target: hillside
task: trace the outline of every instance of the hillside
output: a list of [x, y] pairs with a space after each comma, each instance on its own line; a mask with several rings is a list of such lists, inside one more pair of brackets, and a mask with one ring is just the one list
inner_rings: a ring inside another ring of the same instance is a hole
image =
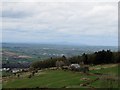
[[[89, 73], [87, 74], [78, 72], [74, 72], [67, 70], [66, 71], [62, 70], [51, 70], [47, 69], [39, 70], [32, 78], [28, 78], [28, 76], [30, 73], [31, 72], [21, 73], [21, 74], [19, 78], [15, 77], [16, 76], [11, 76], [8, 78], [4, 78], [3, 87], [4, 88], [34, 88], [38, 87], [47, 88], [79, 88], [110, 88], [108, 87], [118, 88], [118, 65], [116, 64], [109, 64], [105, 65], [100, 65], [89, 67], [91, 68]], [[103, 84], [103, 82], [107, 82]], [[98, 69], [99, 68], [101, 69]]]

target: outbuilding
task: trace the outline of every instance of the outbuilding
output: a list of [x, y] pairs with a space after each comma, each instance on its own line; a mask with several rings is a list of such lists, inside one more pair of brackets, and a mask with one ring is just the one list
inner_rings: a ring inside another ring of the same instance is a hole
[[78, 64], [71, 64], [70, 67], [71, 70], [79, 71], [80, 69], [80, 65]]

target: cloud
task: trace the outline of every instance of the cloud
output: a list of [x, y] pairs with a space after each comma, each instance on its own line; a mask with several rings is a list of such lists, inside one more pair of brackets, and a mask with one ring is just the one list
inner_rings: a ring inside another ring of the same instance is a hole
[[[43, 2], [25, 3], [17, 3], [13, 2], [15, 3], [3, 3], [2, 15], [3, 21], [3, 41], [7, 41], [16, 42], [18, 41], [23, 42], [29, 41], [27, 42], [49, 42], [58, 43], [63, 42], [78, 43], [85, 43], [89, 45], [94, 44], [92, 45], [97, 45], [98, 41], [100, 45], [109, 45], [111, 42], [111, 45], [117, 45], [117, 14], [118, 16], [117, 7], [117, 3], [107, 3], [109, 2], [101, 3], [90, 2], [84, 3], [86, 2], [74, 3], [67, 2], [61, 3], [55, 3], [51, 2], [47, 3]], [[92, 42], [87, 42], [90, 41]]]

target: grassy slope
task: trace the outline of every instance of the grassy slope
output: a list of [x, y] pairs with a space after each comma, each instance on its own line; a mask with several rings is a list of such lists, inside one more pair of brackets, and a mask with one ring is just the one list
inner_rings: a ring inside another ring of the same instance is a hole
[[38, 75], [40, 76], [35, 76], [30, 79], [26, 78], [28, 77], [24, 78], [23, 78], [15, 80], [9, 81], [8, 83], [4, 84], [3, 83], [3, 87], [9, 88], [14, 87], [14, 88], [21, 87], [19, 88], [28, 87], [30, 88], [35, 87], [61, 87], [66, 86], [70, 87], [75, 86], [79, 86], [80, 88], [80, 84], [86, 81], [81, 80], [81, 78], [86, 77], [93, 79], [97, 78], [92, 76], [87, 76], [82, 74], [69, 71], [56, 70], [54, 71], [44, 71], [44, 74]]
[[2, 87], [2, 72], [0, 70], [0, 90]]
[[[106, 78], [108, 78], [112, 76], [114, 78], [118, 77], [118, 71], [119, 73], [120, 71], [119, 72], [120, 69], [119, 70], [120, 66], [119, 67], [117, 66], [111, 67], [108, 66], [110, 66], [112, 65], [107, 66], [109, 67], [109, 68], [106, 68], [98, 70], [91, 70], [90, 72], [94, 73], [98, 73], [107, 74], [107, 76], [100, 76], [101, 79], [90, 84], [91, 86], [96, 87], [109, 88], [113, 88], [111, 87], [115, 88], [119, 86], [118, 85], [119, 81], [118, 80], [114, 81], [115, 80], [111, 81], [113, 80], [106, 80]], [[105, 67], [106, 67], [106, 66], [105, 65]]]
[[[25, 76], [24, 79], [22, 76], [20, 79], [10, 80], [6, 83], [3, 84], [3, 87], [8, 88], [19, 88], [17, 87], [21, 88], [30, 87], [28, 88], [37, 87], [48, 87], [52, 88], [55, 87], [53, 88], [58, 87], [56, 88], [67, 86], [65, 87], [81, 88], [80, 84], [82, 84], [86, 82], [89, 82], [87, 81], [82, 80], [82, 78], [90, 78], [88, 79], [93, 80], [101, 76], [89, 76], [81, 73], [68, 71], [56, 70], [45, 70], [47, 71], [39, 72], [38, 75], [36, 75], [30, 79]], [[111, 67], [97, 70], [91, 70], [90, 72], [94, 73], [98, 72], [96, 73], [105, 73], [115, 76], [117, 75], [118, 68], [117, 66], [113, 66], [115, 67]], [[102, 81], [104, 80], [99, 80], [97, 81], [96, 81], [92, 83], [89, 84], [89, 86], [97, 87], [101, 87], [101, 83], [106, 83]], [[114, 87], [118, 87], [116, 86], [118, 82], [114, 82]]]
[[111, 64], [109, 65], [97, 66], [94, 67], [97, 68], [104, 68], [102, 69], [98, 69], [92, 70], [89, 72], [94, 73], [99, 73], [108, 74], [117, 75], [118, 73], [118, 69], [119, 71], [118, 67], [119, 69], [120, 67], [117, 66], [119, 65], [113, 65], [113, 67], [109, 67], [111, 66]]

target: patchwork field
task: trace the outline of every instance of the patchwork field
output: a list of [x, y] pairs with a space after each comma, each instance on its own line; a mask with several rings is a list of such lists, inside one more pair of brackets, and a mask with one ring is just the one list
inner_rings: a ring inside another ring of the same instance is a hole
[[[19, 78], [16, 76], [12, 76], [5, 78], [4, 77], [5, 81], [3, 83], [3, 88], [34, 88], [38, 87], [47, 88], [102, 88], [108, 87], [118, 88], [118, 67], [115, 63], [114, 65], [108, 65], [94, 66], [90, 68], [92, 68], [89, 73], [86, 74], [84, 73], [70, 71], [58, 70], [46, 70], [38, 71], [32, 78], [28, 78], [28, 76], [30, 73], [31, 72], [23, 73], [21, 74]], [[103, 84], [104, 81], [104, 86]]]

